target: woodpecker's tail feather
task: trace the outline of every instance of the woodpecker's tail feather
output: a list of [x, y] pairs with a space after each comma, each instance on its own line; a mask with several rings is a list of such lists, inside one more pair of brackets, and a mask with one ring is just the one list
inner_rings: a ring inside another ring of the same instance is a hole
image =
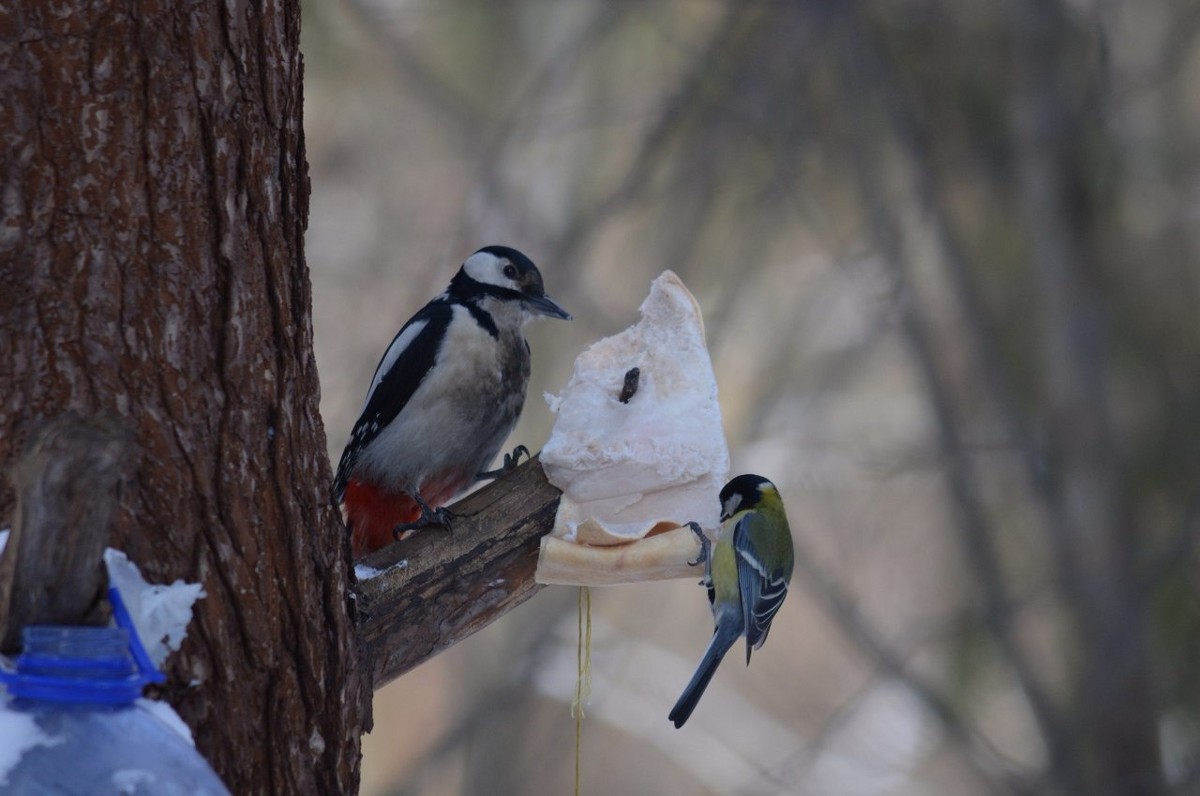
[[695, 673], [670, 713], [669, 718], [677, 729], [683, 726], [694, 710], [724, 656], [738, 637], [737, 633], [722, 633], [720, 627], [718, 627]]

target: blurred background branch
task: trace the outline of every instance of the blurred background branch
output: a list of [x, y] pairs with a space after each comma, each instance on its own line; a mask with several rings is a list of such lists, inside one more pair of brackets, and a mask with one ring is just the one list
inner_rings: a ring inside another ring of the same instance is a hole
[[[908, 0], [869, 3], [686, 1], [676, 2], [309, 0], [305, 10], [308, 142], [313, 192], [308, 248], [329, 444], [339, 450], [379, 355], [398, 324], [440, 288], [465, 254], [488, 242], [518, 245], [541, 266], [549, 291], [577, 316], [569, 327], [530, 329], [535, 381], [515, 441], [537, 448], [552, 422], [539, 394], [560, 389], [583, 347], [630, 324], [653, 276], [672, 267], [703, 305], [735, 471], [761, 471], [782, 487], [804, 562], [795, 591], [751, 668], [725, 666], [685, 731], [674, 732], [664, 719], [711, 629], [702, 590], [685, 581], [597, 591], [593, 702], [583, 732], [585, 792], [888, 794], [1183, 794], [1195, 789], [1200, 751], [1200, 562], [1195, 539], [1200, 462], [1200, 166], [1199, 11], [1187, 0], [990, 3]], [[547, 588], [523, 608], [376, 693], [376, 730], [364, 741], [366, 793], [558, 793], [573, 776], [570, 700], [575, 647], [574, 592]]]

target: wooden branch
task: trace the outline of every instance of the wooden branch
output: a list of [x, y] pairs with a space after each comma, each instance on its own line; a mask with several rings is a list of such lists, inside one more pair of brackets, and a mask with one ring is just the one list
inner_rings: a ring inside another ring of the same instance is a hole
[[96, 613], [106, 581], [101, 557], [108, 540], [117, 487], [130, 445], [130, 431], [114, 416], [83, 417], [69, 412], [43, 426], [31, 439], [14, 472], [17, 506], [14, 523], [0, 563], [0, 650], [13, 653], [20, 648], [20, 631], [29, 624], [84, 624], [106, 622], [107, 616]]
[[542, 587], [534, 582], [540, 539], [552, 529], [561, 492], [547, 481], [537, 457], [450, 507], [456, 515], [451, 532], [434, 526], [359, 560], [357, 564], [379, 570], [379, 574], [359, 581], [357, 594], [358, 640], [376, 689], [494, 621], [536, 593]]

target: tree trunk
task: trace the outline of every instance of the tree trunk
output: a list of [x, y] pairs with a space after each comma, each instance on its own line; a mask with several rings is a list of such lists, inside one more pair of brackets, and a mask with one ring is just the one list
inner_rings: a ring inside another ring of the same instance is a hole
[[[370, 690], [361, 687], [348, 592], [348, 553], [327, 497], [329, 475], [312, 344], [310, 283], [302, 254], [308, 191], [303, 135], [298, 3], [201, 0], [129, 0], [125, 2], [21, 0], [0, 6], [0, 129], [2, 139], [0, 267], [0, 461], [10, 467], [25, 435], [39, 422], [67, 410], [109, 410], [129, 420], [137, 442], [130, 486], [122, 496], [111, 536], [152, 581], [199, 580], [205, 589], [183, 649], [169, 660], [167, 696], [194, 730], [197, 744], [235, 793], [351, 793], [357, 789], [360, 734]], [[12, 517], [12, 490], [6, 482], [0, 516]]]

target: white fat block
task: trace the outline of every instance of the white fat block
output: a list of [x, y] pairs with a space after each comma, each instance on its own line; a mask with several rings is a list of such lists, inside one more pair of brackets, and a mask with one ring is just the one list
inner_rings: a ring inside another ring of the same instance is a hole
[[[722, 426], [716, 382], [706, 344], [700, 307], [676, 274], [666, 271], [652, 282], [650, 293], [640, 308], [641, 320], [627, 330], [594, 343], [577, 358], [572, 376], [559, 396], [545, 396], [557, 419], [540, 458], [549, 481], [563, 491], [552, 536], [563, 542], [595, 546], [627, 545], [695, 521], [711, 533], [719, 524], [718, 494], [728, 475], [729, 457]], [[546, 545], [537, 577], [544, 582], [624, 582], [640, 578], [627, 568], [643, 567], [645, 578], [680, 577], [697, 574], [687, 563], [699, 549], [690, 531], [672, 532], [679, 545], [658, 550], [653, 561], [642, 561], [634, 550], [595, 558], [601, 571], [620, 560], [625, 571], [608, 579], [600, 570], [592, 579], [546, 581]], [[629, 396], [627, 374], [638, 368], [637, 389]], [[572, 551], [571, 561], [580, 561], [580, 551]]]

